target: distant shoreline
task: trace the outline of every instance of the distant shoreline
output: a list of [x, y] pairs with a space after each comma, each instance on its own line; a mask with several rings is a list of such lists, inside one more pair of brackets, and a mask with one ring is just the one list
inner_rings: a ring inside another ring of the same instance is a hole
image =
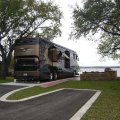
[[120, 68], [120, 66], [80, 66], [80, 68], [109, 68], [107, 67], [112, 68]]

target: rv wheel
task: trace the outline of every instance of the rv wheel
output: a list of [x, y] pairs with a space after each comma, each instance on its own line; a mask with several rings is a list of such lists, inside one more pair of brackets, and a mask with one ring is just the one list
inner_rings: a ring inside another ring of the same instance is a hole
[[54, 80], [56, 80], [58, 76], [57, 77], [57, 73], [54, 73]]
[[18, 81], [18, 79], [14, 79], [14, 83], [17, 83]]
[[76, 74], [76, 72], [74, 70], [73, 76], [77, 75]]
[[50, 73], [49, 78], [50, 81], [53, 80], [53, 73]]

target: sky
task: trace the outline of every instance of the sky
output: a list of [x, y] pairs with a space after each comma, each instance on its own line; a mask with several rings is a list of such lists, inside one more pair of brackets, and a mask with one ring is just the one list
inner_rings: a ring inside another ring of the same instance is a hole
[[83, 37], [76, 40], [68, 40], [70, 32], [71, 32], [71, 25], [73, 21], [72, 20], [72, 11], [76, 4], [76, 3], [80, 5], [81, 8], [83, 5], [82, 1], [84, 0], [53, 0], [54, 2], [54, 3], [58, 5], [60, 9], [63, 13], [64, 18], [62, 20], [62, 25], [61, 29], [62, 33], [62, 35], [63, 36], [59, 37], [56, 38], [52, 41], [58, 44], [73, 50], [76, 51], [79, 57], [79, 65], [82, 66], [119, 66], [120, 64], [120, 62], [116, 60], [116, 61], [106, 57], [106, 58], [103, 59], [97, 52], [97, 49], [98, 43], [93, 41], [89, 41], [85, 38], [83, 38]]

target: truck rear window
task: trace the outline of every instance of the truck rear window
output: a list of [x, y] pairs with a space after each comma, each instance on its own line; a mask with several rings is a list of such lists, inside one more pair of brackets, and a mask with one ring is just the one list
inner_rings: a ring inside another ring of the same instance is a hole
[[33, 71], [38, 69], [39, 67], [39, 63], [37, 58], [18, 58], [17, 60], [16, 58], [15, 66], [14, 67], [15, 71]]

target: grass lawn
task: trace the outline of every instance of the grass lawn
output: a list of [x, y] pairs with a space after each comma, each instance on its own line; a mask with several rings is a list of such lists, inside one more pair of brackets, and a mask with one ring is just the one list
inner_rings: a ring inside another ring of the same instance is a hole
[[12, 77], [6, 77], [6, 79], [0, 79], [0, 83], [2, 83], [13, 82], [14, 80], [14, 78]]
[[62, 83], [53, 87], [47, 88], [34, 87], [21, 91], [18, 92], [9, 97], [9, 99], [18, 99], [23, 98], [27, 96], [31, 96], [37, 94], [38, 94], [49, 91], [56, 89], [63, 88], [71, 88], [88, 89], [97, 89], [103, 91], [97, 100], [88, 111], [83, 117], [82, 120], [120, 120], [120, 81], [70, 81], [68, 82]]

